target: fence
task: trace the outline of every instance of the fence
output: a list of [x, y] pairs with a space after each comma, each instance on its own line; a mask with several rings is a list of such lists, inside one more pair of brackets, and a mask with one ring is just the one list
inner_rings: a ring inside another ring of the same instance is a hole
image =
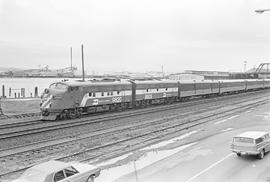
[[29, 92], [28, 91], [29, 95], [26, 95], [26, 89], [24, 88], [13, 88], [9, 87], [8, 89], [8, 93], [6, 95], [6, 89], [5, 85], [2, 85], [2, 95], [0, 97], [3, 98], [26, 98], [39, 97], [39, 95], [38, 90], [39, 90], [37, 86], [36, 85], [32, 91], [34, 92]]

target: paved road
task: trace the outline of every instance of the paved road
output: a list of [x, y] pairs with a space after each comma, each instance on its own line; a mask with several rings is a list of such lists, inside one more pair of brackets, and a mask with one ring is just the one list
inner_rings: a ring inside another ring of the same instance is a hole
[[264, 159], [260, 160], [253, 156], [248, 156], [238, 157], [229, 150], [229, 147], [233, 136], [245, 131], [255, 130], [256, 131], [270, 131], [270, 103], [265, 105], [258, 107], [236, 115], [230, 116], [224, 119], [214, 121], [202, 127], [193, 129], [188, 132], [196, 131], [184, 140], [194, 142], [194, 145], [188, 147], [170, 156], [143, 168], [137, 171], [137, 180], [136, 177], [135, 172], [124, 176], [115, 181], [117, 182], [168, 182], [213, 182], [223, 182], [227, 181], [246, 182], [252, 181], [256, 182], [261, 181], [270, 181], [270, 153], [266, 154]]

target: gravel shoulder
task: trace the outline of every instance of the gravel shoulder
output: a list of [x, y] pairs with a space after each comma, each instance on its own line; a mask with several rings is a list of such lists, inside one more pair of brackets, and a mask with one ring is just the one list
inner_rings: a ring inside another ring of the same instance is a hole
[[40, 98], [26, 98], [24, 99], [1, 99], [0, 103], [1, 105], [2, 110], [5, 115], [26, 114], [24, 113], [35, 113], [40, 112], [39, 106], [40, 102]]

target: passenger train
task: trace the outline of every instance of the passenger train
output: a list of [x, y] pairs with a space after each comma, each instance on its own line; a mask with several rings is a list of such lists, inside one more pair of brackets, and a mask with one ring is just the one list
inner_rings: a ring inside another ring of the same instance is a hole
[[103, 81], [66, 81], [53, 83], [42, 94], [40, 106], [42, 120], [51, 120], [80, 117], [81, 114], [85, 114], [96, 113], [106, 111], [118, 111], [130, 108], [145, 107], [149, 105], [162, 104], [170, 103], [183, 100], [195, 96], [200, 96], [205, 97], [213, 95], [221, 95], [231, 93], [236, 93], [254, 90], [270, 88], [270, 79], [258, 79], [256, 80], [242, 80], [202, 81], [193, 81], [187, 82], [168, 80], [155, 80], [141, 81], [137, 80], [113, 81], [109, 82]]

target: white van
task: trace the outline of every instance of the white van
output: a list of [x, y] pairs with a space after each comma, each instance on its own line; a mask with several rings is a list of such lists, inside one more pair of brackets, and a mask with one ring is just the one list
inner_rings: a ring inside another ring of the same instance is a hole
[[254, 131], [249, 131], [238, 135], [233, 138], [233, 141], [231, 145], [231, 150], [237, 154], [237, 156], [240, 156], [244, 154], [251, 155], [258, 155], [258, 156], [261, 160], [264, 156], [264, 154], [270, 150], [270, 137], [268, 132]]

